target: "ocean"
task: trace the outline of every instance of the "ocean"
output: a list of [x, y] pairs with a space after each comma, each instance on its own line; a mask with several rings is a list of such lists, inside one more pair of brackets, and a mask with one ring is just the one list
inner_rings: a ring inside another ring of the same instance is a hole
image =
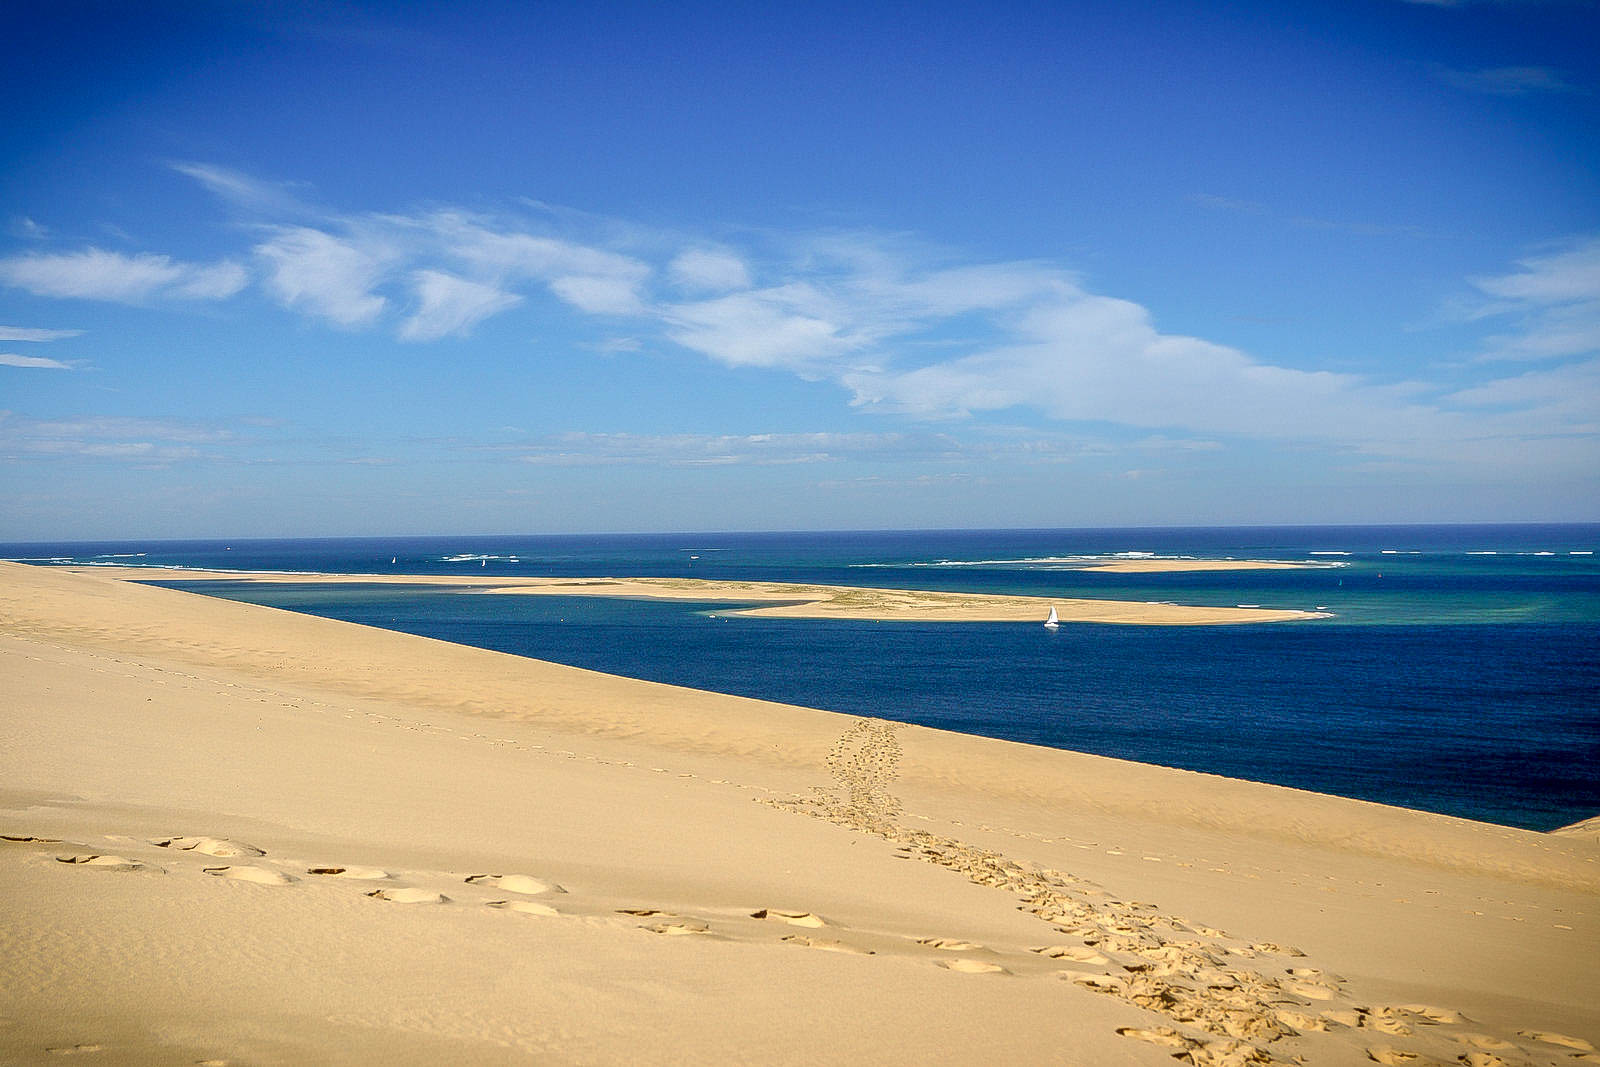
[[[1536, 830], [1556, 828], [1600, 811], [1600, 525], [1513, 525], [460, 537], [0, 544], [0, 557], [37, 562], [374, 574], [699, 577], [1329, 610], [1333, 618], [1293, 623], [1188, 628], [1079, 624], [916, 624], [731, 617], [728, 603], [476, 595], [447, 587], [204, 583], [196, 591], [634, 677], [1224, 775]], [[1070, 569], [1085, 559], [1149, 556], [1290, 560], [1319, 564], [1313, 569], [1117, 574]]]

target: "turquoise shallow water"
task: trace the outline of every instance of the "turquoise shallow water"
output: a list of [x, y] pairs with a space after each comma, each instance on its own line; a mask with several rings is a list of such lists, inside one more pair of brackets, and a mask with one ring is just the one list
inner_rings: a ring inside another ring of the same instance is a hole
[[[385, 538], [295, 541], [0, 545], [0, 556], [37, 560], [356, 573], [694, 576], [1328, 609], [1334, 619], [1265, 626], [1186, 628], [1068, 625], [1053, 633], [1033, 624], [895, 624], [728, 618], [725, 604], [489, 596], [440, 587], [298, 586], [208, 582], [206, 592], [643, 678], [1241, 777], [1529, 828], [1548, 829], [1600, 812], [1600, 560], [1600, 526], [1520, 526], [681, 535], [589, 537]], [[1069, 570], [1075, 557], [1133, 554], [1302, 560], [1323, 565], [1309, 570], [1118, 575]]]

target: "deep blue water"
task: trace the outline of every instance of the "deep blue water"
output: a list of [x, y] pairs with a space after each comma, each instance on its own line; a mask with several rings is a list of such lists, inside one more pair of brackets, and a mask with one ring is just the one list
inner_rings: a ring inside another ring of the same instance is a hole
[[[728, 605], [486, 595], [441, 587], [300, 586], [208, 582], [206, 592], [620, 674], [1258, 780], [1534, 829], [1550, 829], [1600, 812], [1600, 560], [1600, 526], [1530, 526], [678, 535], [0, 545], [0, 557], [327, 572], [587, 576], [674, 575], [1331, 609], [1335, 618], [1295, 624], [1191, 628], [1067, 625], [1054, 633], [1032, 624], [917, 624], [728, 618]], [[1067, 570], [1065, 557], [1130, 553], [1316, 561], [1331, 565], [1315, 570], [1118, 575]]]

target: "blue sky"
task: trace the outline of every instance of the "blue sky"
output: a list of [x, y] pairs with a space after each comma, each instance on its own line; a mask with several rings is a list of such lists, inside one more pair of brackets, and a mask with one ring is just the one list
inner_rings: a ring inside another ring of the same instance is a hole
[[1600, 520], [1600, 7], [1582, 1], [839, 5], [77, 3], [24, 1], [0, 9], [8, 75], [0, 99], [0, 539], [436, 533], [1547, 520]]

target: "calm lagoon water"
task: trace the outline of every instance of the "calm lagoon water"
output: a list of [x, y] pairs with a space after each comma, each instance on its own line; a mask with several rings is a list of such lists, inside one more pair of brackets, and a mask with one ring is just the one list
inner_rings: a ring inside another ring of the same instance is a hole
[[[685, 576], [1330, 609], [1333, 619], [1293, 624], [1184, 628], [1097, 625], [923, 624], [732, 618], [728, 604], [486, 595], [446, 587], [205, 583], [198, 591], [641, 678], [1227, 775], [1534, 829], [1551, 829], [1600, 811], [1600, 528], [1563, 526], [1365, 527], [406, 538], [268, 541], [0, 545], [0, 557], [64, 562], [298, 571], [456, 575]], [[1077, 557], [1142, 554], [1296, 560], [1321, 564], [1309, 570], [1119, 575], [1068, 570]]]

